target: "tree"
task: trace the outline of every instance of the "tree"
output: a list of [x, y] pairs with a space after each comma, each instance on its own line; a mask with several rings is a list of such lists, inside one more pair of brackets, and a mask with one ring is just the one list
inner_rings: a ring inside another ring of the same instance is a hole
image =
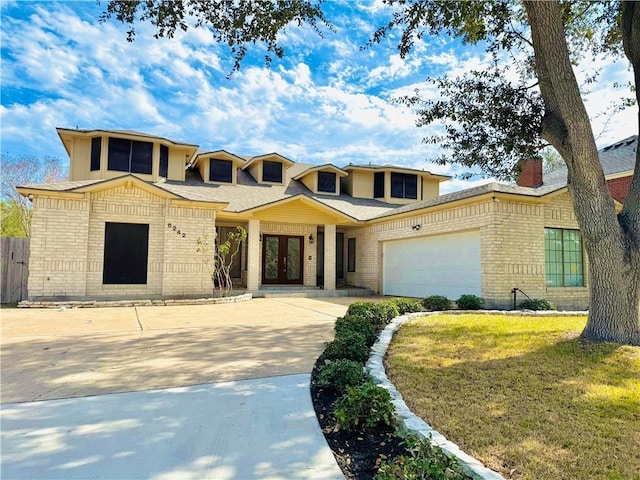
[[[17, 192], [15, 186], [31, 184], [57, 182], [67, 178], [60, 158], [46, 157], [41, 161], [34, 156], [24, 155], [12, 155], [3, 153], [1, 157], [2, 167], [0, 173], [0, 197], [4, 201], [3, 208], [3, 218], [6, 212], [15, 220], [17, 218], [22, 228], [11, 230], [16, 233], [21, 233], [17, 236], [30, 237], [31, 229], [31, 201]], [[3, 219], [3, 236], [5, 231]]]
[[[552, 1], [547, 2], [504, 0], [433, 1], [425, 0], [384, 0], [395, 9], [389, 22], [377, 30], [368, 45], [372, 47], [395, 29], [402, 30], [398, 46], [402, 58], [411, 50], [416, 40], [428, 35], [449, 35], [471, 44], [483, 44], [494, 59], [492, 67], [482, 71], [474, 71], [454, 80], [446, 77], [429, 79], [440, 89], [441, 99], [436, 101], [423, 100], [419, 93], [400, 100], [417, 109], [419, 127], [439, 120], [445, 127], [445, 135], [424, 139], [444, 148], [447, 153], [438, 159], [441, 163], [453, 162], [472, 167], [499, 178], [514, 178], [520, 160], [534, 156], [550, 144], [555, 148], [567, 166], [569, 191], [590, 263], [590, 311], [583, 338], [640, 345], [640, 149], [637, 158], [631, 188], [621, 212], [617, 215], [606, 185], [592, 129], [573, 67], [586, 53], [626, 55], [634, 71], [636, 105], [640, 80], [640, 4], [633, 2]], [[269, 52], [281, 57], [284, 51], [277, 45], [277, 33], [291, 23], [308, 23], [318, 31], [319, 22], [331, 27], [321, 10], [322, 1], [289, 0], [228, 2], [223, 0], [170, 2], [111, 0], [103, 18], [114, 16], [131, 27], [129, 38], [134, 34], [133, 25], [139, 20], [152, 22], [156, 27], [156, 37], [172, 36], [176, 28], [187, 29], [186, 16], [194, 16], [198, 27], [208, 27], [218, 41], [227, 43], [235, 55], [237, 69], [249, 43], [264, 42]]]
[[0, 233], [0, 237], [18, 237], [23, 238], [27, 236], [23, 224], [18, 206], [12, 199], [8, 201], [0, 201], [1, 216], [0, 219], [1, 224]]
[[196, 252], [203, 255], [203, 261], [207, 267], [211, 270], [211, 277], [214, 288], [218, 288], [218, 295], [221, 297], [227, 297], [233, 288], [233, 284], [231, 276], [231, 268], [235, 258], [240, 251], [242, 243], [247, 237], [247, 232], [242, 226], [236, 226], [236, 232], [229, 232], [226, 239], [219, 238], [217, 233], [212, 245], [208, 236], [200, 237], [196, 240], [197, 247]]

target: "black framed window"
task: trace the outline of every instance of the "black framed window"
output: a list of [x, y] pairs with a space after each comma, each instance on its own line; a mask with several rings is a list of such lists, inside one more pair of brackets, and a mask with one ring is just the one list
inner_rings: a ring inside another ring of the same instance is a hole
[[209, 180], [212, 181], [221, 182], [232, 183], [233, 173], [233, 162], [229, 160], [210, 159], [210, 163]]
[[356, 272], [356, 238], [349, 238], [347, 246], [347, 272]]
[[374, 198], [383, 198], [385, 195], [385, 172], [375, 172], [374, 177]]
[[121, 171], [135, 173], [152, 174], [153, 143], [148, 142], [134, 141], [126, 139], [114, 138], [110, 137], [108, 151], [108, 170]]
[[169, 148], [164, 145], [160, 145], [160, 154], [159, 171], [159, 175], [167, 179], [168, 175]]
[[332, 172], [324, 172], [320, 171], [318, 174], [318, 191], [323, 192], [336, 193], [336, 173]]
[[267, 182], [282, 183], [282, 171], [283, 167], [282, 163], [278, 162], [268, 161], [263, 161], [262, 168], [262, 181]]
[[101, 155], [102, 137], [95, 137], [91, 139], [91, 152], [90, 167], [90, 171], [95, 171], [100, 170], [101, 164], [100, 159], [101, 161]]
[[147, 284], [148, 247], [149, 243], [149, 224], [138, 224], [106, 222], [105, 229], [103, 274], [103, 284]]
[[580, 287], [584, 286], [584, 272], [581, 233], [577, 230], [549, 228], [544, 228], [545, 250], [545, 273], [547, 286], [554, 287]]
[[395, 198], [417, 199], [417, 175], [391, 172], [391, 196]]

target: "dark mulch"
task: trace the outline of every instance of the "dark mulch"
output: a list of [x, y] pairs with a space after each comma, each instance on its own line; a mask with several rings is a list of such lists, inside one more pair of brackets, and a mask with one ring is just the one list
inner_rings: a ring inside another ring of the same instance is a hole
[[373, 479], [381, 462], [405, 453], [405, 449], [401, 439], [395, 435], [395, 428], [382, 425], [374, 429], [364, 429], [356, 431], [347, 431], [337, 428], [335, 419], [332, 414], [332, 408], [334, 403], [340, 395], [317, 386], [316, 381], [317, 369], [325, 363], [322, 355], [315, 364], [311, 378], [311, 395], [317, 418], [327, 441], [333, 453], [347, 480], [368, 480]]

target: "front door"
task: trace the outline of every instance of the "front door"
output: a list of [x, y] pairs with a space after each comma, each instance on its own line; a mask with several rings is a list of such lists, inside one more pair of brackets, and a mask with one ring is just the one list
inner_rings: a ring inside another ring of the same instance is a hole
[[262, 271], [262, 284], [303, 284], [303, 258], [304, 236], [265, 235], [263, 237], [263, 247], [262, 256], [263, 260]]

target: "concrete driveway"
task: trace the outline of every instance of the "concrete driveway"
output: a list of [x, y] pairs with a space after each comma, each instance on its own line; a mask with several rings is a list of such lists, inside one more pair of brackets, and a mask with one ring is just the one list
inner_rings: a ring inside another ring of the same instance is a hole
[[279, 298], [220, 305], [54, 310], [3, 309], [1, 313], [2, 383], [0, 477], [5, 478], [152, 479], [261, 479], [338, 479], [343, 477], [319, 429], [309, 395], [309, 374], [326, 341], [332, 339], [334, 322], [356, 298], [325, 299]]
[[332, 339], [334, 318], [345, 314], [348, 304], [361, 299], [351, 298], [320, 299], [304, 298], [279, 298], [275, 299], [255, 299], [243, 303], [213, 305], [105, 308], [56, 310], [40, 309], [1, 309], [1, 370], [2, 380], [1, 403], [10, 403], [144, 390], [310, 372], [314, 362], [324, 348], [324, 342]]

